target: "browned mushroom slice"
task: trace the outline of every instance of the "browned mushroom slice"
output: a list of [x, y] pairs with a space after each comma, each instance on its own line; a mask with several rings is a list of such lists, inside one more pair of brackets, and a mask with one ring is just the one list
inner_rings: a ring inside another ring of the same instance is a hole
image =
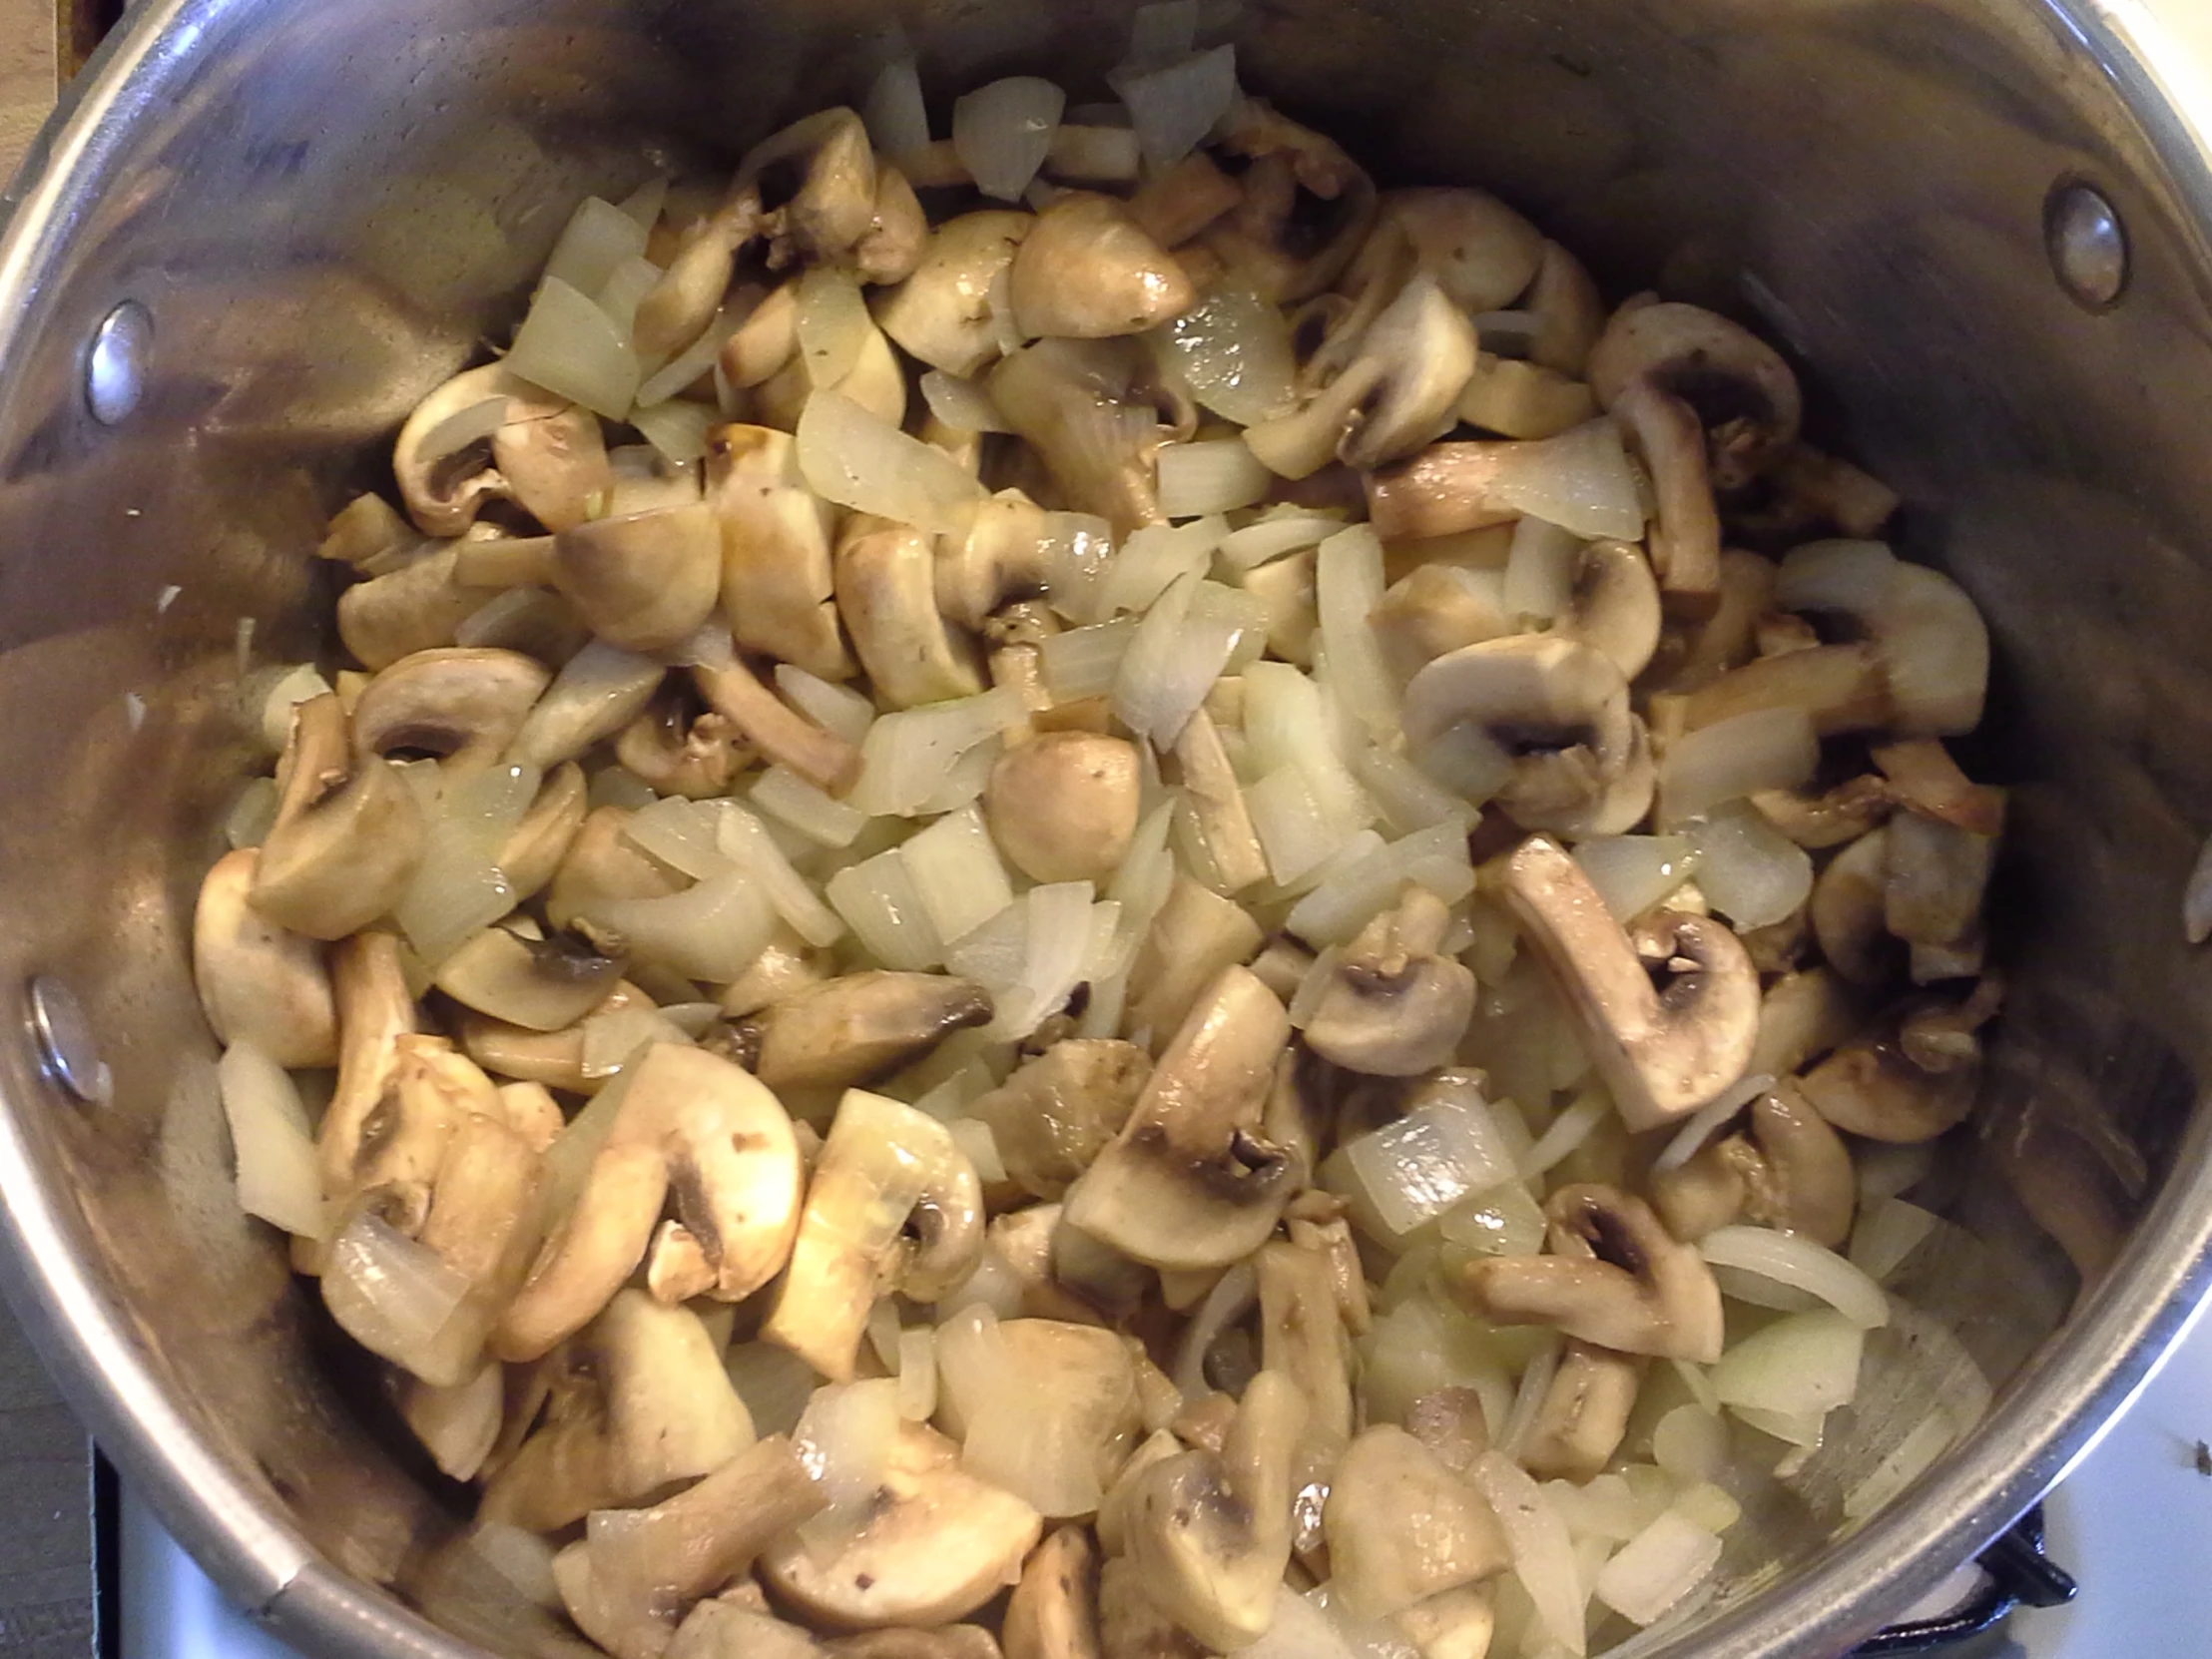
[[1059, 1527], [1031, 1554], [1007, 1603], [1002, 1632], [1006, 1659], [1100, 1659], [1098, 1592], [1098, 1550], [1086, 1527], [1078, 1524]]
[[[1206, 243], [1224, 265], [1272, 303], [1295, 303], [1329, 289], [1343, 275], [1376, 224], [1379, 198], [1372, 180], [1335, 142], [1282, 116], [1263, 99], [1240, 97], [1216, 130], [1219, 147], [1253, 162], [1241, 177], [1242, 201], [1208, 233]], [[1299, 201], [1301, 193], [1326, 205], [1317, 214]]]
[[722, 665], [698, 665], [692, 675], [708, 705], [728, 719], [747, 740], [766, 757], [829, 793], [841, 795], [858, 777], [859, 755], [854, 746], [798, 713], [771, 691], [741, 659]]
[[353, 743], [364, 756], [428, 755], [441, 760], [440, 776], [450, 781], [485, 771], [504, 756], [529, 712], [550, 683], [551, 675], [540, 663], [519, 653], [492, 649], [436, 648], [411, 654], [377, 673], [361, 691], [351, 710]]
[[332, 693], [297, 704], [291, 741], [281, 766], [277, 814], [258, 862], [250, 900], [266, 917], [294, 932], [325, 940], [352, 934], [384, 914], [401, 895], [422, 856], [427, 830], [414, 795], [381, 758], [355, 756], [339, 699]]
[[1335, 1592], [1351, 1612], [1363, 1618], [1387, 1619], [1429, 1596], [1497, 1574], [1509, 1564], [1505, 1533], [1495, 1514], [1471, 1484], [1446, 1468], [1403, 1427], [1376, 1423], [1355, 1436], [1333, 1473], [1323, 1516]]
[[1650, 538], [1651, 558], [1668, 611], [1693, 620], [1708, 617], [1719, 607], [1721, 528], [1708, 471], [1705, 438], [1696, 412], [1687, 402], [1650, 381], [1640, 379], [1623, 388], [1611, 402], [1611, 411], [1652, 479], [1657, 512]]
[[796, 441], [790, 434], [757, 424], [718, 427], [710, 437], [707, 498], [721, 535], [721, 601], [738, 643], [832, 681], [849, 678], [854, 666], [842, 640], [832, 597], [831, 533], [834, 511], [806, 488], [797, 464]]
[[1118, 536], [1147, 524], [1165, 522], [1157, 501], [1156, 452], [1167, 434], [1151, 418], [1136, 389], [1144, 368], [1134, 343], [1124, 340], [1082, 341], [1047, 338], [1013, 352], [990, 371], [990, 396], [1012, 429], [1036, 451], [1071, 506], [1108, 518]]
[[1804, 1096], [1821, 1116], [1842, 1131], [1882, 1142], [1908, 1144], [1932, 1140], [1963, 1122], [1974, 1104], [1981, 1076], [1981, 1052], [1974, 1028], [1993, 1011], [1993, 997], [1977, 992], [1963, 1002], [1920, 1001], [1895, 1010], [1871, 1033], [1838, 1049], [1799, 1080]]
[[380, 670], [414, 652], [455, 643], [455, 631], [493, 596], [490, 590], [461, 581], [461, 544], [449, 544], [428, 549], [388, 570], [348, 587], [338, 598], [335, 612], [339, 637], [348, 651], [369, 670]]
[[836, 606], [877, 699], [889, 708], [904, 708], [976, 695], [984, 689], [982, 666], [973, 638], [949, 627], [936, 602], [937, 571], [933, 540], [925, 531], [857, 512], [846, 519], [833, 557]]
[[1039, 214], [1012, 258], [1008, 285], [1014, 323], [1024, 338], [1045, 335], [1085, 339], [1137, 333], [1180, 314], [1195, 301], [1196, 291], [1178, 265], [1112, 197], [1072, 192], [1059, 198]]
[[1744, 328], [1698, 306], [1674, 302], [1629, 303], [1618, 310], [1591, 349], [1587, 373], [1601, 405], [1611, 408], [1635, 386], [1647, 386], [1693, 405], [1710, 449], [1713, 484], [1723, 492], [1739, 489], [1781, 456], [1796, 440], [1802, 416], [1802, 400], [1796, 378], [1778, 352]]
[[993, 1006], [987, 990], [970, 980], [940, 974], [869, 970], [825, 981], [772, 1004], [739, 1023], [737, 1040], [755, 1055], [753, 1068], [771, 1088], [836, 1089], [873, 1082], [921, 1056], [954, 1031], [989, 1021]]
[[881, 330], [911, 355], [933, 368], [964, 378], [977, 373], [999, 354], [999, 319], [993, 316], [991, 296], [1035, 222], [1029, 214], [989, 210], [959, 216], [936, 227], [913, 275], [875, 299], [872, 307]]
[[556, 536], [552, 556], [552, 581], [571, 599], [597, 636], [614, 646], [645, 653], [667, 650], [687, 642], [711, 616], [722, 588], [722, 538], [711, 509], [703, 502], [591, 521]]
[[1037, 1198], [1058, 1200], [1125, 1123], [1153, 1066], [1149, 1056], [1135, 1044], [1109, 1039], [1067, 1038], [1023, 1063], [1002, 1085], [976, 1098], [967, 1109], [968, 1115], [991, 1126], [996, 1146], [1009, 1177]]
[[694, 689], [684, 680], [666, 681], [644, 712], [623, 729], [616, 742], [616, 759], [625, 769], [660, 794], [703, 800], [724, 796], [754, 757], [726, 716], [702, 707]]
[[1376, 917], [1345, 950], [1305, 1029], [1306, 1043], [1316, 1054], [1350, 1070], [1383, 1076], [1417, 1076], [1446, 1063], [1455, 1051], [1474, 1009], [1475, 977], [1463, 963], [1439, 952], [1450, 919], [1446, 904], [1426, 889], [1409, 885], [1395, 907]]
[[1797, 844], [1816, 851], [1854, 840], [1887, 823], [1895, 803], [1893, 791], [1882, 779], [1863, 773], [1821, 792], [1761, 791], [1748, 798], [1752, 806], [1773, 826]]
[[1721, 676], [1689, 695], [1685, 712], [1687, 729], [1694, 731], [1749, 712], [1785, 707], [1804, 708], [1819, 736], [1881, 728], [1891, 717], [1891, 702], [1879, 660], [1868, 646], [1854, 643], [1821, 646], [1758, 659]]

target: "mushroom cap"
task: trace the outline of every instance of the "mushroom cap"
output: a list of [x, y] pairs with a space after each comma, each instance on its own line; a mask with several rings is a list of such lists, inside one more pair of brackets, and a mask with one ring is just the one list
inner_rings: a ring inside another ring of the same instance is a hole
[[564, 931], [536, 938], [508, 926], [492, 925], [469, 937], [437, 966], [432, 980], [438, 988], [464, 1005], [508, 1023], [544, 1033], [572, 1025], [601, 1005], [620, 979], [625, 965], [619, 957], [606, 955], [580, 934]]
[[491, 454], [510, 496], [550, 531], [572, 528], [590, 516], [594, 499], [604, 499], [615, 483], [598, 417], [587, 408], [542, 396], [511, 401], [506, 419], [491, 435]]
[[831, 538], [835, 512], [805, 487], [797, 465], [796, 440], [788, 433], [757, 425], [724, 425], [710, 433], [707, 475], [708, 499], [721, 534], [721, 601], [738, 643], [834, 682], [851, 677], [854, 664], [842, 638], [833, 598]]
[[1552, 633], [1591, 645], [1614, 663], [1625, 680], [1633, 681], [1649, 664], [1657, 648], [1662, 625], [1661, 597], [1651, 567], [1641, 549], [1629, 543], [1601, 540], [1588, 544], [1577, 557], [1567, 609], [1554, 623]]
[[1124, 739], [1085, 732], [1044, 733], [1005, 751], [993, 766], [981, 803], [993, 838], [1009, 860], [1036, 882], [1102, 881], [1118, 867], [1134, 836], [1140, 801], [1139, 761], [1134, 745]]
[[276, 926], [249, 902], [261, 855], [256, 848], [239, 848], [218, 859], [202, 882], [194, 916], [193, 955], [195, 983], [211, 1028], [222, 1043], [248, 1043], [287, 1069], [331, 1065], [338, 1055], [338, 1024], [330, 977], [320, 942]]
[[771, 266], [778, 267], [796, 259], [812, 264], [831, 260], [853, 249], [873, 228], [876, 215], [876, 167], [864, 125], [855, 111], [840, 105], [814, 113], [762, 141], [740, 162], [732, 191], [758, 190], [764, 205], [775, 209], [764, 222], [772, 237]]
[[440, 759], [440, 776], [449, 781], [486, 771], [503, 757], [553, 676], [543, 665], [522, 653], [498, 649], [443, 647], [414, 652], [378, 672], [361, 691], [352, 708], [352, 741], [361, 756], [387, 757], [399, 753], [425, 753]]
[[1359, 421], [1340, 443], [1337, 455], [1349, 465], [1366, 470], [1412, 455], [1457, 423], [1456, 403], [1475, 370], [1478, 344], [1474, 327], [1433, 276], [1422, 271], [1411, 277], [1363, 335], [1351, 374], [1364, 362], [1377, 368], [1372, 390], [1363, 396]]
[[[484, 504], [511, 496], [507, 481], [492, 463], [488, 438], [492, 427], [505, 420], [508, 401], [532, 389], [495, 362], [461, 372], [432, 391], [413, 407], [396, 440], [392, 457], [393, 472], [409, 516], [426, 536], [457, 536], [471, 524]], [[461, 418], [493, 402], [501, 406], [489, 419]]]
[[916, 270], [901, 283], [874, 297], [871, 307], [881, 330], [911, 355], [935, 369], [965, 378], [973, 375], [999, 354], [998, 333], [992, 312], [992, 287], [1010, 269], [1018, 249], [1037, 221], [1030, 214], [986, 209], [954, 218], [934, 228]]
[[1627, 685], [1615, 663], [1593, 647], [1551, 635], [1518, 635], [1473, 644], [1431, 661], [1408, 683], [1401, 711], [1409, 756], [1421, 769], [1476, 801], [1493, 798], [1522, 828], [1580, 830], [1606, 802], [1607, 792], [1638, 772], [1638, 724], [1630, 712]]
[[262, 848], [251, 896], [254, 906], [276, 924], [317, 939], [336, 939], [355, 932], [385, 913], [404, 891], [422, 857], [428, 831], [414, 794], [382, 759], [353, 757], [339, 699], [331, 693], [297, 705], [276, 819]]
[[972, 637], [949, 628], [936, 603], [936, 558], [932, 535], [914, 527], [866, 514], [853, 514], [846, 522], [833, 558], [836, 607], [877, 698], [892, 708], [907, 708], [980, 694], [985, 685], [981, 660]]
[[1455, 307], [1468, 314], [1503, 309], [1529, 288], [1543, 263], [1545, 243], [1541, 233], [1519, 214], [1485, 192], [1469, 188], [1431, 187], [1393, 190], [1382, 194], [1378, 230], [1388, 227], [1404, 236], [1420, 269], [1432, 275]]
[[1197, 299], [1196, 289], [1173, 257], [1145, 232], [1117, 199], [1088, 193], [1068, 193], [1040, 213], [1012, 257], [1008, 285], [1015, 326], [1025, 337], [1101, 338], [1138, 333], [1181, 314]]
[[1741, 488], [1797, 440], [1802, 418], [1802, 399], [1796, 377], [1779, 353], [1753, 333], [1707, 309], [1677, 301], [1625, 306], [1616, 312], [1589, 352], [1588, 377], [1601, 405], [1609, 409], [1630, 385], [1643, 381], [1690, 403], [1709, 434], [1715, 487], [1725, 491]]
[[1037, 1511], [1004, 1490], [963, 1472], [953, 1443], [923, 1425], [904, 1425], [894, 1443], [884, 1480], [866, 1521], [834, 1556], [819, 1561], [797, 1535], [778, 1541], [762, 1556], [760, 1570], [777, 1595], [820, 1622], [838, 1628], [939, 1625], [971, 1614], [1020, 1575], [1020, 1566], [1043, 1530]]
[[1384, 1619], [1433, 1594], [1503, 1571], [1509, 1560], [1504, 1532], [1492, 1510], [1470, 1483], [1446, 1468], [1410, 1432], [1392, 1424], [1375, 1424], [1355, 1435], [1337, 1462], [1322, 1515], [1334, 1584], [1350, 1610], [1362, 1618]]
[[988, 1022], [994, 1008], [989, 993], [974, 981], [950, 975], [868, 969], [828, 980], [771, 1005], [739, 1024], [740, 1041], [756, 1045], [755, 1072], [773, 1089], [847, 1089], [871, 1082], [920, 1057], [953, 1031]]
[[614, 646], [641, 653], [667, 650], [687, 642], [711, 616], [720, 595], [722, 576], [722, 537], [711, 509], [702, 502], [591, 521], [557, 535], [554, 542], [555, 584], [577, 607], [597, 637]]
[[588, 809], [588, 786], [580, 767], [569, 761], [554, 769], [545, 779], [531, 805], [503, 842], [493, 860], [506, 877], [518, 903], [535, 896], [550, 881], [584, 820]]

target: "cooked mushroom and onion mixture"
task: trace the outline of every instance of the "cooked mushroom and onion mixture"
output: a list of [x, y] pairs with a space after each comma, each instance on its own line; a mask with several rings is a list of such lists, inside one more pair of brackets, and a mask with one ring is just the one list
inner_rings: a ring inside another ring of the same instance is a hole
[[[335, 612], [350, 667], [269, 669], [244, 694], [276, 765], [242, 801], [199, 900], [195, 953], [248, 1210], [277, 1225], [439, 1470], [480, 1493], [468, 1545], [617, 1659], [830, 1652], [1017, 1659], [1576, 1655], [1698, 1606], [1747, 1497], [1808, 1471], [1885, 1324], [1957, 1346], [1883, 1286], [1947, 1226], [1902, 1197], [1971, 1107], [1997, 982], [1983, 973], [1981, 906], [2005, 804], [1945, 752], [1981, 716], [1988, 642], [1967, 597], [1880, 541], [1896, 497], [1800, 437], [1800, 388], [1781, 355], [1719, 314], [1641, 294], [1609, 310], [1575, 257], [1478, 189], [1382, 190], [1337, 144], [1239, 91], [1225, 49], [1115, 71], [1120, 106], [1070, 110], [1048, 82], [1008, 79], [967, 94], [932, 143], [912, 65], [762, 142], [727, 181], [674, 180], [576, 210], [508, 353], [431, 391], [396, 439], [397, 504], [367, 494], [337, 513], [319, 553], [351, 573]], [[1987, 1390], [1961, 1351], [1955, 1387], [1843, 1494], [1847, 1519], [1886, 1501], [1973, 1421]]]

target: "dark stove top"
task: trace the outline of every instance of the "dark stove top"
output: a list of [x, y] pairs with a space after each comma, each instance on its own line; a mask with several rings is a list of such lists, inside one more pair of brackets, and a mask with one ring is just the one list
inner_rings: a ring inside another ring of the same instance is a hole
[[97, 1651], [98, 1603], [94, 1513], [95, 1458], [89, 1438], [58, 1393], [9, 1313], [0, 1306], [0, 1654], [16, 1659], [83, 1659]]

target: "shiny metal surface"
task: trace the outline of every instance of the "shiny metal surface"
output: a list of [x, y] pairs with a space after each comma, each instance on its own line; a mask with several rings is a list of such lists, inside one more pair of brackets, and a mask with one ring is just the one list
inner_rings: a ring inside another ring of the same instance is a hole
[[2128, 248], [2125, 229], [2109, 201], [2091, 185], [2072, 181], [2055, 190], [2046, 217], [2046, 240], [2055, 276], [2077, 302], [2092, 310], [2107, 309], [2124, 293], [2128, 271]]
[[[55, 1113], [34, 1042], [0, 1040], [0, 1281], [112, 1455], [231, 1593], [310, 1652], [347, 1656], [551, 1652], [554, 1633], [437, 1557], [458, 1509], [349, 1376], [271, 1238], [236, 1213], [212, 1060], [186, 971], [192, 897], [245, 758], [224, 711], [242, 617], [259, 661], [310, 651], [327, 597], [306, 556], [326, 510], [377, 471], [376, 450], [413, 398], [500, 329], [578, 193], [622, 190], [680, 154], [727, 157], [782, 120], [862, 91], [881, 27], [896, 17], [939, 90], [1014, 68], [1061, 76], [1085, 98], [1126, 39], [1127, 7], [1104, 0], [144, 0], [25, 171], [0, 258], [0, 975], [58, 974], [78, 990], [115, 1084], [109, 1109]], [[2015, 792], [2002, 949], [2019, 967], [1980, 1130], [1952, 1160], [1950, 1212], [1986, 1244], [1918, 1290], [2005, 1385], [1990, 1419], [1902, 1502], [1838, 1544], [1839, 1496], [1880, 1446], [1879, 1398], [1795, 1486], [1753, 1493], [1766, 1552], [1733, 1550], [1723, 1602], [1694, 1634], [1644, 1636], [1623, 1652], [1728, 1659], [1836, 1652], [1940, 1578], [2056, 1479], [2144, 1379], [2212, 1278], [2212, 964], [2181, 944], [2178, 894], [2212, 814], [2212, 102], [2131, 0], [1265, 0], [1234, 23], [1245, 82], [1337, 132], [1388, 176], [1487, 182], [1587, 254], [1617, 292], [1645, 282], [1754, 318], [1808, 367], [1815, 430], [1906, 492], [1906, 548], [1956, 573], [1991, 619], [2000, 719], [1971, 760]], [[2116, 304], [2085, 310], [2055, 278], [2044, 237], [2052, 192], [2077, 181], [2102, 193], [2128, 234], [2128, 280]], [[158, 316], [161, 340], [135, 413], [103, 428], [84, 398], [85, 342], [126, 298]]]
[[154, 340], [153, 318], [145, 306], [135, 299], [125, 299], [100, 322], [86, 354], [86, 400], [95, 419], [107, 427], [119, 424], [141, 403], [146, 386]]
[[27, 991], [28, 1029], [42, 1069], [54, 1083], [80, 1104], [105, 1105], [113, 1096], [113, 1073], [101, 1058], [96, 1037], [75, 994], [58, 979], [43, 975], [32, 979]]

